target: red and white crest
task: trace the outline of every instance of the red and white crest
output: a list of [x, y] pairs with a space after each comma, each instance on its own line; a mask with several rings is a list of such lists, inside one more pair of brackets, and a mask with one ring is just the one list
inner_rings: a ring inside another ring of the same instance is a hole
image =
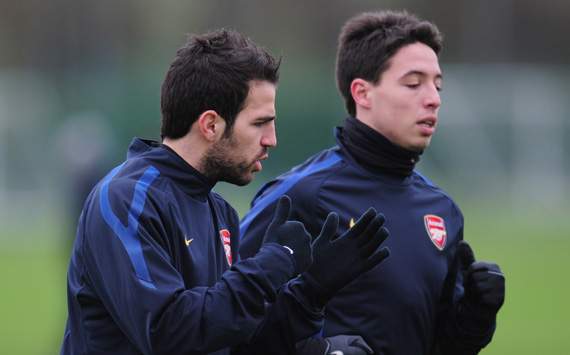
[[223, 244], [224, 249], [227, 261], [230, 266], [232, 265], [232, 257], [230, 240], [231, 234], [229, 230], [227, 229], [221, 229], [219, 232], [221, 240]]
[[443, 250], [446, 244], [447, 234], [444, 221], [440, 216], [434, 215], [429, 214], [424, 216], [424, 222], [427, 233], [433, 243], [439, 250]]

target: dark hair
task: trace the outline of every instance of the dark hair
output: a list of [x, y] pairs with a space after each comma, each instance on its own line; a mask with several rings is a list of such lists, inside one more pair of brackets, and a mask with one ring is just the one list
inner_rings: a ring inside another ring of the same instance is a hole
[[162, 115], [161, 136], [174, 139], [182, 137], [188, 133], [192, 125], [202, 113], [208, 110], [214, 110], [227, 122], [225, 134], [230, 133], [237, 115], [242, 109], [248, 94], [251, 80], [262, 80], [277, 84], [280, 61], [271, 56], [267, 51], [257, 45], [250, 39], [235, 31], [222, 29], [199, 35], [190, 35], [185, 45], [180, 48], [166, 75], [161, 92], [161, 109]]
[[339, 38], [336, 67], [337, 84], [340, 92], [344, 99], [348, 113], [354, 117], [356, 113], [355, 103], [351, 95], [350, 86], [354, 78], [360, 78], [376, 84], [380, 79], [383, 72], [388, 69], [390, 58], [402, 47], [409, 44], [420, 42], [430, 47], [438, 54], [442, 47], [442, 36], [436, 26], [429, 22], [418, 19], [417, 17], [406, 12], [382, 11], [363, 13], [348, 20], [342, 28]]

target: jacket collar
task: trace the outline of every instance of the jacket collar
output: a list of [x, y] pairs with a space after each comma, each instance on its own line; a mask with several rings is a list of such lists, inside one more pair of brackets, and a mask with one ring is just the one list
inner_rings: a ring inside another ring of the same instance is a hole
[[138, 138], [134, 138], [129, 146], [127, 155], [127, 159], [131, 159], [137, 157], [143, 157], [159, 170], [162, 175], [167, 177], [175, 182], [177, 186], [189, 195], [198, 196], [206, 196], [212, 189], [217, 182], [210, 180], [189, 164], [173, 150], [167, 146], [155, 141]]

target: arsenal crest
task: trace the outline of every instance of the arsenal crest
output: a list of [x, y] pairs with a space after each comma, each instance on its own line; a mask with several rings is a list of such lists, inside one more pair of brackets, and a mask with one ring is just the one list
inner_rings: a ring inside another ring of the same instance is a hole
[[227, 229], [221, 229], [219, 232], [220, 236], [223, 246], [227, 261], [230, 266], [232, 265], [232, 258], [231, 249], [230, 238], [231, 234], [229, 230]]
[[446, 243], [447, 235], [444, 221], [440, 216], [434, 215], [429, 214], [424, 216], [424, 222], [427, 233], [433, 243], [439, 250], [443, 250]]

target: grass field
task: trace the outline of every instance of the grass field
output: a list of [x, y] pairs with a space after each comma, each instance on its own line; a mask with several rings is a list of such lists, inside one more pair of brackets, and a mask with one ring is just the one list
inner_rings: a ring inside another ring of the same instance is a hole
[[[466, 233], [479, 259], [493, 260], [499, 263], [507, 276], [507, 293], [506, 302], [498, 317], [498, 328], [493, 341], [482, 353], [487, 355], [534, 354], [562, 355], [570, 353], [570, 334], [568, 324], [570, 317], [570, 289], [568, 274], [570, 270], [570, 222], [551, 218], [541, 223], [534, 219], [499, 217], [495, 214], [478, 213], [478, 217], [468, 218]], [[66, 247], [53, 245], [47, 247], [0, 247], [0, 267], [2, 279], [0, 310], [0, 354], [53, 354], [58, 353], [65, 322], [65, 275], [67, 262]], [[1, 239], [30, 237], [26, 235], [4, 235]]]

